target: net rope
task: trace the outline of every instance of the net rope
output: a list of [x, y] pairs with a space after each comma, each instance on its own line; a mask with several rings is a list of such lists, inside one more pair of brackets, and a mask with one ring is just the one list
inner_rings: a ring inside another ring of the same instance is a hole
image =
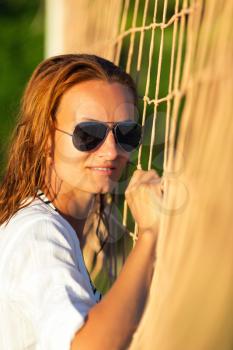
[[[151, 32], [151, 36], [148, 56], [145, 89], [139, 92], [143, 95], [141, 98], [143, 102], [142, 115], [142, 126], [145, 126], [147, 114], [147, 107], [153, 104], [153, 122], [150, 140], [149, 155], [149, 159], [147, 165], [148, 170], [153, 168], [152, 164], [154, 147], [156, 135], [156, 124], [158, 113], [158, 107], [165, 103], [166, 105], [166, 121], [164, 145], [164, 160], [163, 165], [164, 173], [164, 177], [166, 177], [168, 162], [168, 148], [174, 148], [177, 121], [179, 114], [179, 109], [180, 101], [187, 91], [187, 83], [181, 86], [182, 64], [182, 55], [186, 41], [185, 34], [187, 30], [187, 18], [191, 18], [195, 10], [197, 5], [196, 1], [191, 1], [183, 0], [182, 5], [180, 0], [175, 0], [173, 12], [167, 20], [167, 16], [168, 0], [163, 0], [162, 18], [161, 22], [157, 21], [158, 13], [158, 0], [151, 2], [148, 0], [144, 0], [144, 6], [141, 26], [137, 26], [138, 20], [137, 20], [139, 5], [139, 0], [135, 0], [134, 4], [132, 21], [130, 28], [126, 29], [127, 18], [130, 5], [130, 1], [126, 0], [123, 5], [123, 11], [119, 34], [115, 40], [116, 48], [115, 62], [119, 65], [124, 40], [128, 37], [131, 39], [128, 45], [127, 60], [125, 65], [126, 71], [134, 76], [137, 82], [141, 70], [145, 36], [145, 32]], [[170, 66], [168, 90], [166, 96], [160, 97], [160, 86], [161, 82], [164, 48], [164, 41], [165, 31], [173, 27], [172, 43], [170, 54]], [[152, 69], [155, 47], [155, 35], [158, 30], [161, 32], [156, 77], [152, 75]], [[148, 13], [148, 9], [150, 4], [154, 3], [152, 23], [146, 24]], [[142, 170], [142, 161], [143, 147], [141, 144], [138, 154], [137, 168]], [[123, 215], [123, 225], [127, 226], [128, 211], [127, 204], [125, 201]], [[132, 60], [133, 54], [137, 63], [137, 69], [135, 75], [131, 73]], [[130, 234], [133, 240], [133, 246], [137, 238], [138, 229], [136, 223], [134, 229]], [[149, 92], [152, 78], [156, 80], [154, 92], [154, 96], [149, 96]], [[135, 52], [135, 37], [136, 33], [140, 33], [139, 45], [138, 52]]]

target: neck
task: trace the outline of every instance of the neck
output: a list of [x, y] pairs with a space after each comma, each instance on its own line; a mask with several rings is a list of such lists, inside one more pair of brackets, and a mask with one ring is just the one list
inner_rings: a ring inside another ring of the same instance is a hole
[[65, 190], [61, 187], [58, 191], [54, 191], [50, 186], [49, 193], [48, 190], [46, 194], [48, 199], [52, 201], [54, 205], [57, 209], [61, 216], [65, 218], [75, 230], [80, 242], [81, 247], [83, 246], [85, 238], [84, 235], [84, 227], [88, 216], [92, 213], [94, 208], [95, 200], [96, 195], [86, 192], [75, 189]]

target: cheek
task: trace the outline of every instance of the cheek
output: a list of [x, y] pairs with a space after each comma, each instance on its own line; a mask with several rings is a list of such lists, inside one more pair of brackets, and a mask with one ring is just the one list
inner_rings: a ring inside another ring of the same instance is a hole
[[54, 155], [56, 163], [64, 163], [64, 165], [73, 164], [75, 160], [78, 156], [78, 152], [73, 145], [72, 141], [72, 137], [68, 135], [59, 135], [55, 140], [55, 153]]
[[88, 155], [75, 149], [75, 147], [73, 146], [71, 138], [67, 137], [66, 139], [63, 137], [58, 139], [55, 146], [54, 161], [54, 167], [56, 174], [58, 178], [75, 187], [79, 185], [84, 181], [85, 177], [85, 163], [88, 157]]

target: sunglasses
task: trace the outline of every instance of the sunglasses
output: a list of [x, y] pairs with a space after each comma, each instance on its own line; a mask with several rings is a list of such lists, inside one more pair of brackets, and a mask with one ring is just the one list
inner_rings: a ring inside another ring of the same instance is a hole
[[120, 146], [124, 151], [128, 152], [132, 151], [138, 147], [141, 141], [142, 128], [141, 125], [133, 121], [128, 121], [113, 123], [111, 121], [112, 126], [110, 127], [107, 123], [95, 121], [88, 121], [86, 122], [82, 122], [76, 125], [72, 135], [71, 134], [63, 130], [57, 128], [55, 129], [59, 131], [72, 136], [72, 140], [74, 147], [80, 151], [91, 151], [96, 149], [103, 144], [108, 134], [112, 129], [114, 137], [116, 144]]

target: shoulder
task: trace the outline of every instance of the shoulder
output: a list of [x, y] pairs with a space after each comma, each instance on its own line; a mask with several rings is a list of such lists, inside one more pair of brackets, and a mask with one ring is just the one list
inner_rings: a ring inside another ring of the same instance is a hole
[[70, 224], [57, 212], [52, 209], [38, 199], [36, 199], [25, 207], [18, 210], [10, 220], [7, 225], [4, 224], [0, 226], [0, 237], [8, 235], [16, 237], [20, 235], [20, 239], [28, 232], [38, 232], [42, 230], [41, 234], [48, 230], [52, 233], [55, 229], [59, 231], [65, 236], [72, 240], [72, 239], [77, 238], [74, 230]]
[[79, 242], [75, 232], [70, 224], [57, 212], [38, 199], [36, 199], [27, 206], [19, 210], [10, 220], [8, 224], [0, 226], [0, 250], [4, 253], [20, 247], [21, 249], [28, 243], [36, 245], [43, 244], [43, 242], [58, 243], [65, 247], [68, 247], [75, 250], [77, 245], [79, 246]]
[[75, 232], [68, 222], [57, 212], [39, 200], [36, 200], [26, 207], [18, 211], [12, 218], [7, 225], [0, 227], [0, 275], [1, 285], [0, 296], [4, 294], [18, 295], [20, 291], [27, 289], [30, 283], [30, 289], [36, 287], [41, 291], [48, 288], [48, 284], [55, 285], [75, 285], [78, 289], [83, 288], [88, 290], [92, 296], [92, 291], [88, 276], [83, 259], [78, 239]]
[[17, 212], [11, 219], [8, 224], [0, 227], [0, 249], [1, 253], [0, 260], [0, 279], [5, 280], [13, 281], [18, 281], [23, 278], [23, 274], [29, 275], [29, 271], [43, 270], [45, 272], [53, 266], [60, 266], [76, 268], [79, 266], [79, 260], [81, 256], [79, 242], [75, 232], [69, 224], [56, 212], [48, 209], [46, 205], [35, 199], [31, 204]]

